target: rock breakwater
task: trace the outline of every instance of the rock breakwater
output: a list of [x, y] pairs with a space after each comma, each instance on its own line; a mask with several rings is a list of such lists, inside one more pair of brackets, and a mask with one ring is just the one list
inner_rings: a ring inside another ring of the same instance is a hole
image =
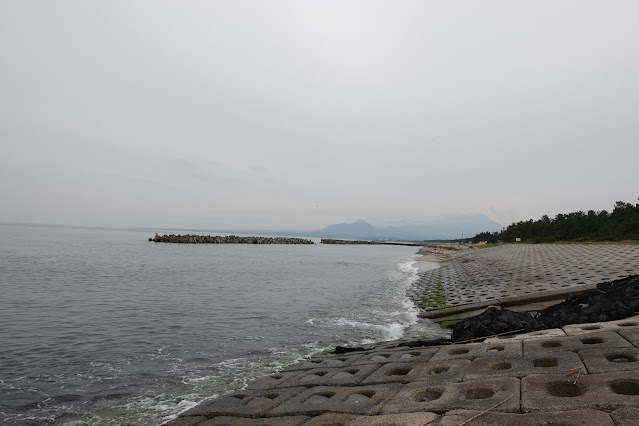
[[352, 240], [333, 239], [321, 239], [322, 244], [348, 245], [385, 245], [408, 246], [417, 246], [421, 247], [423, 244], [403, 242], [379, 241]]
[[321, 243], [324, 244], [348, 245], [366, 245], [381, 244], [378, 242], [371, 241], [353, 240], [331, 239], [321, 239]]
[[313, 240], [300, 238], [286, 237], [273, 237], [251, 236], [244, 237], [232, 235], [228, 236], [194, 235], [196, 234], [177, 235], [173, 234], [167, 235], [162, 235], [156, 234], [154, 238], [149, 238], [149, 241], [156, 242], [190, 244], [314, 244]]

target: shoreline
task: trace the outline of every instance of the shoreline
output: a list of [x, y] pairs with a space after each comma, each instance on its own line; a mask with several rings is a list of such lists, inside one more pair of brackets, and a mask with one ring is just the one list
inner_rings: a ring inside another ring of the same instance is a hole
[[618, 358], [631, 359], [639, 353], [639, 316], [625, 320], [565, 327], [540, 333], [496, 337], [479, 343], [446, 344], [422, 341], [396, 341], [339, 350], [314, 357], [288, 367], [276, 374], [257, 379], [246, 389], [202, 403], [165, 424], [170, 426], [227, 425], [337, 425], [363, 426], [396, 425], [459, 425], [475, 419], [500, 426], [514, 426], [554, 421], [565, 425], [630, 425], [639, 422], [639, 365], [613, 361]]
[[418, 252], [418, 254], [422, 255], [424, 261], [432, 261], [441, 262], [449, 260], [476, 250], [473, 246], [462, 244], [433, 243], [435, 244], [425, 244]]
[[[256, 380], [240, 394], [245, 402], [258, 401], [254, 408], [263, 403], [262, 408], [249, 411], [232, 396], [215, 399], [181, 415], [168, 425], [197, 425], [209, 420], [222, 424], [247, 424], [248, 416], [261, 424], [349, 424], [353, 425], [406, 424], [458, 424], [477, 416], [500, 425], [516, 425], [536, 419], [552, 419], [558, 422], [579, 420], [586, 424], [595, 417], [604, 425], [623, 420], [635, 425], [639, 419], [639, 365], [613, 362], [599, 372], [593, 366], [592, 351], [598, 348], [614, 352], [630, 351], [639, 360], [639, 316], [630, 319], [601, 323], [572, 326], [515, 336], [497, 337], [491, 342], [431, 346], [432, 342], [405, 339], [348, 349], [345, 354], [326, 353], [287, 367], [282, 372]], [[554, 285], [565, 285], [565, 272], [579, 274], [589, 262], [596, 260], [585, 272], [593, 280], [605, 281], [613, 273], [639, 272], [639, 247], [625, 246], [612, 247], [610, 253], [584, 251], [582, 246], [556, 247], [532, 246], [542, 258], [553, 259], [546, 269], [557, 278], [553, 281], [541, 274], [538, 283], [521, 284], [529, 269], [527, 257], [506, 247], [472, 250], [425, 248], [414, 260], [420, 279], [409, 288], [407, 295], [418, 307], [432, 295], [432, 288], [425, 285], [428, 278], [439, 278], [445, 297], [444, 304], [459, 307], [478, 301], [499, 305], [505, 295], [498, 292], [480, 294], [496, 284], [522, 297], [526, 292], [548, 294]], [[566, 383], [566, 388], [586, 389], [576, 385], [577, 380], [595, 393], [548, 395], [551, 383]], [[567, 352], [527, 351], [544, 338], [573, 349]], [[434, 376], [439, 381], [431, 382], [430, 367], [438, 369], [447, 363], [449, 372]], [[419, 402], [416, 393], [431, 388], [437, 393]], [[462, 398], [451, 396], [458, 391], [482, 394], [478, 397]], [[585, 281], [568, 285], [568, 289], [587, 286]], [[627, 384], [604, 387], [604, 383], [619, 383], [630, 380]], [[543, 367], [533, 366], [543, 353]], [[567, 370], [580, 374], [566, 380]], [[458, 292], [460, 285], [468, 292], [468, 298]], [[594, 333], [592, 338], [579, 337], [584, 333]], [[490, 369], [498, 359], [500, 369]], [[443, 264], [428, 264], [434, 258]], [[466, 285], [463, 280], [474, 279]]]
[[421, 256], [416, 258], [415, 257], [415, 261], [414, 265], [417, 269], [419, 274], [433, 270], [442, 266], [434, 257], [426, 256]]
[[[271, 375], [276, 375], [299, 364], [332, 351], [340, 345], [359, 345], [370, 347], [396, 341], [411, 339], [419, 330], [429, 332], [424, 325], [430, 321], [418, 317], [419, 308], [404, 294], [403, 300], [402, 319], [391, 323], [383, 324], [374, 323], [369, 325], [374, 329], [383, 329], [387, 327], [394, 327], [383, 334], [390, 334], [390, 336], [367, 339], [345, 343], [336, 342], [330, 343], [320, 348], [315, 346], [304, 355], [299, 354], [294, 359], [290, 358], [267, 373], [263, 372], [248, 382], [248, 388], [255, 382]], [[397, 262], [389, 264], [389, 268], [392, 264], [395, 269], [405, 274], [407, 271], [406, 267], [418, 270], [415, 272], [409, 272], [409, 274], [415, 273], [418, 280], [420, 273], [440, 267], [439, 263], [427, 262], [418, 262], [414, 260], [415, 254], [407, 254], [407, 257]], [[226, 390], [218, 396], [206, 397], [194, 406], [197, 407], [210, 401], [247, 389], [246, 384], [244, 387]], [[402, 280], [407, 290], [415, 284], [411, 275]], [[190, 407], [177, 414], [178, 418], [194, 408]], [[401, 337], [392, 337], [398, 335], [397, 330], [401, 327]], [[406, 321], [406, 316], [412, 316], [412, 321]], [[359, 322], [353, 319], [354, 326], [358, 326]], [[164, 420], [170, 423], [173, 420]]]
[[[10, 252], [16, 255], [5, 258], [4, 266], [14, 259], [8, 270], [32, 271], [21, 292], [9, 293], [7, 303], [15, 296], [15, 311], [4, 309], [8, 337], [18, 328], [31, 336], [43, 327], [35, 321], [16, 321], [24, 313], [40, 314], [40, 307], [57, 312], [74, 312], [83, 332], [68, 337], [57, 321], [49, 325], [52, 338], [21, 342], [8, 346], [11, 371], [5, 370], [0, 418], [11, 424], [31, 417], [35, 423], [49, 417], [60, 423], [92, 418], [91, 424], [123, 423], [158, 424], [204, 398], [237, 390], [254, 377], [270, 373], [323, 348], [395, 339], [400, 336], [400, 327], [414, 323], [416, 311], [407, 316], [404, 306], [406, 287], [417, 277], [409, 262], [418, 249], [410, 247], [351, 247], [293, 246], [181, 246], [149, 243], [136, 232], [86, 231], [69, 232], [51, 227], [44, 235], [41, 229], [11, 227], [7, 233]], [[42, 294], [40, 277], [60, 295], [51, 306], [36, 306], [29, 311], [21, 301]], [[63, 357], [75, 366], [69, 370], [67, 362], [50, 366], [48, 353]], [[105, 331], [118, 345], [98, 340], [92, 330]], [[40, 273], [52, 264], [61, 265], [58, 273], [48, 278]], [[55, 383], [41, 380], [32, 372], [44, 371], [56, 377]], [[80, 387], [87, 390], [65, 404], [63, 399]], [[96, 283], [91, 286], [69, 286], [67, 280], [74, 283]], [[12, 244], [11, 241], [34, 241], [38, 244]], [[27, 357], [12, 355], [21, 350]], [[18, 256], [29, 251], [33, 257]], [[44, 402], [44, 390], [51, 403]], [[57, 339], [56, 331], [66, 336]]]

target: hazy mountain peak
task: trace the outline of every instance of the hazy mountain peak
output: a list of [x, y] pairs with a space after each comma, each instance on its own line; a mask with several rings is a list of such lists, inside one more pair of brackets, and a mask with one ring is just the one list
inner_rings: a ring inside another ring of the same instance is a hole
[[498, 231], [503, 227], [483, 214], [465, 214], [463, 215], [451, 215], [431, 220], [415, 222], [396, 222], [391, 226], [378, 228], [361, 219], [351, 223], [343, 223], [331, 225], [316, 231], [312, 232], [311, 236], [326, 238], [364, 239], [368, 240], [373, 239], [388, 238], [398, 240], [425, 240], [456, 239], [461, 238], [462, 234], [467, 238], [471, 237], [480, 232], [487, 231]]
[[328, 238], [364, 239], [374, 239], [379, 238], [380, 234], [379, 230], [375, 227], [362, 219], [360, 219], [352, 223], [343, 223], [331, 225], [314, 232], [313, 231], [313, 236]]

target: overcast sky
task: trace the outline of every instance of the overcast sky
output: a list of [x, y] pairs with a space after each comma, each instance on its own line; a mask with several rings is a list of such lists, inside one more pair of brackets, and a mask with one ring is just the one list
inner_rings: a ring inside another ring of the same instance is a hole
[[362, 218], [376, 225], [401, 221], [420, 221], [451, 214], [482, 213], [502, 224], [570, 211], [611, 209], [617, 200], [637, 203], [639, 189], [639, 1], [623, 1], [237, 1], [43, 1], [3, 0], [0, 4], [0, 221], [115, 226], [286, 229], [311, 229]]

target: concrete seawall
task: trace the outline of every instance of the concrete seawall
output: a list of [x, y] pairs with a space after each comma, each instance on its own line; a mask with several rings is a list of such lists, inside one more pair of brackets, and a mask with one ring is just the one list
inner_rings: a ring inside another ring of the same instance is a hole
[[483, 312], [488, 306], [495, 305], [507, 307], [514, 310], [533, 311], [542, 309], [566, 298], [592, 289], [599, 283], [639, 274], [639, 245], [540, 244], [536, 245], [512, 245], [467, 251], [442, 263], [440, 268], [420, 274], [420, 278], [407, 294], [422, 310], [421, 316], [435, 320], [445, 326], [454, 321]]
[[360, 351], [319, 356], [291, 366], [279, 373], [256, 380], [247, 389], [202, 403], [167, 424], [174, 426], [235, 425], [349, 425], [353, 426], [394, 425], [486, 425], [509, 426], [555, 424], [565, 425], [630, 426], [639, 423], [639, 317], [611, 323], [587, 324], [508, 338], [496, 338], [489, 342], [432, 346], [410, 346], [416, 342], [395, 342], [362, 347]]
[[[448, 344], [442, 342], [410, 341], [385, 342], [317, 356], [287, 367], [279, 373], [257, 379], [247, 389], [204, 402], [167, 424], [174, 426], [235, 425], [349, 425], [353, 426], [407, 425], [416, 426], [483, 425], [520, 426], [541, 424], [621, 426], [639, 425], [639, 315], [616, 321], [568, 325], [562, 328], [488, 337], [483, 342]], [[535, 302], [541, 309], [547, 296], [552, 304], [559, 298], [590, 288], [599, 282], [639, 273], [639, 246], [537, 245], [515, 245], [472, 251], [444, 262], [440, 269], [424, 273], [408, 295], [424, 307], [424, 313], [444, 312], [452, 308], [476, 313], [490, 304], [515, 303], [519, 297], [529, 309]], [[537, 296], [540, 301], [528, 303], [525, 298]]]

